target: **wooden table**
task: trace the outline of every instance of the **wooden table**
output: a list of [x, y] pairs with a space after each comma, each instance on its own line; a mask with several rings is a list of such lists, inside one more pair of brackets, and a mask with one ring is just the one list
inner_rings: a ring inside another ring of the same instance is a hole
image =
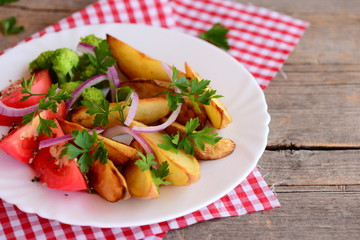
[[[311, 23], [300, 43], [287, 61], [283, 69], [285, 75], [279, 74], [265, 92], [271, 117], [268, 147], [259, 163], [262, 173], [269, 185], [275, 184], [275, 190], [283, 207], [268, 212], [249, 214], [244, 216], [218, 219], [204, 222], [182, 229], [169, 232], [166, 239], [321, 239], [359, 239], [360, 235], [360, 81], [360, 2], [356, 0], [339, 1], [335, 0], [304, 0], [300, 1], [278, 0], [252, 0], [238, 1], [244, 3], [248, 3], [269, 8], [307, 21]], [[0, 35], [0, 51], [5, 49], [49, 25], [95, 1], [91, 0], [23, 0], [18, 2], [0, 7], [0, 18], [16, 16], [20, 24], [25, 26], [25, 32], [17, 35], [7, 36]]]

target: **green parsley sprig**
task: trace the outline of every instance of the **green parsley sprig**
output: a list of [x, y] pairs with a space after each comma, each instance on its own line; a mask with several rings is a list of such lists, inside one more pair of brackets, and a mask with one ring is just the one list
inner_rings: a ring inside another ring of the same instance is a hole
[[153, 154], [147, 154], [146, 156], [142, 153], [138, 151], [138, 155], [141, 157], [134, 163], [139, 167], [140, 167], [142, 171], [149, 170], [150, 170], [152, 178], [158, 189], [160, 185], [169, 185], [172, 183], [169, 181], [164, 180], [169, 174], [170, 173], [168, 167], [169, 166], [167, 161], [163, 162], [156, 168], [155, 167], [158, 163], [153, 159], [155, 159]]
[[102, 40], [99, 44], [100, 45], [96, 46], [94, 50], [95, 56], [89, 53], [85, 54], [89, 60], [92, 65], [96, 68], [96, 74], [98, 74], [105, 73], [108, 69], [109, 67], [113, 66], [116, 62], [116, 61], [112, 56], [108, 44], [106, 40]]
[[194, 130], [200, 125], [198, 117], [188, 121], [185, 126], [185, 136], [181, 137], [179, 132], [174, 135], [163, 134], [163, 139], [165, 143], [163, 144], [159, 144], [158, 146], [166, 150], [171, 150], [177, 153], [181, 148], [188, 154], [194, 155], [195, 151], [195, 145], [203, 151], [205, 147], [204, 143], [209, 143], [207, 144], [213, 145], [222, 139], [222, 137], [218, 137], [218, 133], [214, 133], [212, 128], [206, 127], [199, 131]]
[[58, 104], [62, 103], [62, 101], [66, 101], [67, 99], [72, 98], [70, 94], [63, 90], [58, 90], [58, 84], [54, 84], [49, 88], [47, 93], [40, 94], [36, 94], [32, 92], [32, 87], [34, 80], [34, 74], [27, 80], [23, 77], [21, 84], [23, 88], [21, 91], [24, 95], [20, 100], [20, 103], [34, 96], [44, 96], [44, 98], [40, 99], [38, 107], [35, 111], [25, 115], [24, 114], [22, 123], [26, 124], [30, 122], [37, 116], [39, 117], [39, 124], [37, 127], [37, 135], [45, 134], [49, 137], [52, 133], [51, 128], [58, 128], [53, 120], [49, 120], [42, 118], [40, 112], [43, 110], [50, 110], [56, 114], [58, 110]]
[[[133, 91], [133, 89], [126, 87], [115, 88], [113, 85], [112, 87], [116, 89], [116, 95], [115, 102], [117, 103], [115, 107], [110, 107], [110, 102], [105, 99], [99, 102], [94, 102], [87, 100], [82, 101], [82, 105], [89, 109], [85, 112], [91, 115], [95, 115], [94, 122], [94, 126], [106, 126], [109, 122], [109, 116], [110, 116], [117, 120], [123, 125], [126, 119], [124, 113], [125, 108], [131, 106], [132, 102], [130, 96]], [[126, 97], [124, 101], [120, 100], [124, 100], [120, 97], [125, 95], [122, 94], [126, 94]], [[118, 112], [118, 116], [113, 113]]]
[[229, 30], [219, 23], [216, 23], [207, 31], [199, 35], [200, 38], [213, 44], [225, 50], [229, 50], [230, 48], [228, 41], [227, 34]]
[[93, 163], [95, 161], [99, 161], [104, 164], [107, 163], [108, 157], [108, 150], [105, 148], [103, 140], [99, 140], [96, 130], [94, 128], [92, 136], [86, 129], [82, 130], [75, 130], [71, 133], [74, 138], [73, 142], [74, 140], [75, 145], [71, 143], [67, 143], [64, 145], [65, 147], [60, 156], [67, 155], [71, 159], [79, 157], [77, 162], [80, 168], [83, 173], [87, 172], [89, 168]]
[[[216, 90], [209, 89], [210, 80], [201, 79], [200, 81], [196, 78], [191, 80], [187, 79], [184, 75], [178, 77], [179, 73], [177, 69], [173, 66], [172, 82], [164, 92], [158, 95], [165, 94], [168, 101], [168, 107], [173, 111], [177, 109], [178, 103], [183, 103], [186, 97], [192, 102], [197, 110], [200, 112], [199, 103], [206, 105], [210, 105], [210, 99], [224, 97], [220, 95], [216, 95]], [[169, 90], [173, 87], [176, 87], [182, 92], [178, 93]]]
[[17, 20], [15, 17], [10, 17], [5, 19], [4, 19], [0, 21], [1, 28], [4, 35], [10, 35], [19, 33], [24, 31], [24, 27], [22, 26], [16, 26]]

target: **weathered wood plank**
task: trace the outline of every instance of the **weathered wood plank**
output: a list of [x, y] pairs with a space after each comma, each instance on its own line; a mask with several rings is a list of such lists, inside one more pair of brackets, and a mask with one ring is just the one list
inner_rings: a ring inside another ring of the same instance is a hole
[[298, 151], [293, 151], [288, 150], [284, 151], [266, 151], [259, 162], [260, 170], [269, 185], [276, 184], [291, 186], [301, 186], [342, 185], [360, 185], [360, 162], [359, 160], [360, 150], [319, 151], [306, 151], [302, 150]]
[[360, 196], [359, 192], [301, 192], [297, 193], [281, 193], [277, 195], [282, 204], [281, 208], [273, 210], [270, 212], [249, 214], [244, 216], [219, 219], [209, 221], [174, 231], [170, 231], [164, 239], [205, 239], [209, 240], [214, 239], [255, 239], [259, 240], [264, 239], [318, 239], [322, 240], [343, 239], [357, 239], [360, 235], [360, 210], [359, 206]]

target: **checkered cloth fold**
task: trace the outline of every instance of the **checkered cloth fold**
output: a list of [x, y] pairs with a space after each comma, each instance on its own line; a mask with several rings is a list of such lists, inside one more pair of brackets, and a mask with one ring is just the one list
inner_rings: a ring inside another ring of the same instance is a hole
[[[52, 25], [24, 40], [26, 42], [50, 32], [55, 32], [85, 25], [120, 22], [144, 24], [169, 28], [174, 28], [194, 36], [209, 29], [214, 23], [220, 23], [231, 30], [228, 35], [231, 48], [228, 53], [243, 64], [254, 76], [261, 88], [265, 89], [283, 64], [300, 39], [309, 23], [266, 9], [225, 0], [102, 0], [91, 5]], [[244, 181], [228, 194], [211, 204], [190, 214], [160, 223], [143, 226], [124, 228], [103, 228], [76, 226], [61, 223], [57, 221], [45, 219], [33, 214], [24, 213], [15, 206], [0, 200], [0, 239], [105, 239], [162, 239], [169, 230], [185, 227], [195, 223], [215, 218], [242, 215], [248, 213], [275, 208], [280, 206], [279, 202], [264, 180], [256, 167]]]

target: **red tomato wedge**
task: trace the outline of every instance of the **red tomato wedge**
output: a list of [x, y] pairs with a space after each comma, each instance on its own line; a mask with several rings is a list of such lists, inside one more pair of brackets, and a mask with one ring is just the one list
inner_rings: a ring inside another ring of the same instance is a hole
[[[33, 121], [23, 126], [14, 129], [0, 141], [0, 148], [5, 152], [21, 162], [30, 163], [34, 156], [34, 153], [38, 150], [39, 142], [44, 139], [49, 138], [45, 135], [37, 136], [36, 129], [38, 125], [39, 119], [38, 117], [35, 117]], [[61, 103], [63, 104], [58, 105], [58, 109], [57, 113], [54, 113], [50, 110], [42, 111], [40, 114], [42, 118], [49, 120], [56, 118], [65, 118], [66, 112], [66, 108], [65, 103]], [[55, 136], [58, 129], [53, 129]]]
[[[65, 142], [58, 145], [54, 145], [46, 148], [41, 149], [35, 156], [32, 162], [32, 165], [34, 170], [42, 183], [46, 184], [46, 186], [53, 189], [69, 191], [73, 191], [84, 190], [88, 188], [85, 179], [78, 166], [74, 159], [69, 159], [65, 156], [60, 157], [63, 146], [66, 142]], [[64, 134], [56, 120], [58, 127], [58, 129], [56, 133], [56, 137], [63, 136]]]
[[[0, 100], [1, 102], [10, 107], [19, 108], [23, 108], [31, 106], [39, 103], [39, 100], [45, 96], [33, 96], [29, 98], [24, 102], [20, 102], [20, 99], [25, 95], [21, 91], [22, 87], [21, 84], [21, 80], [18, 80], [6, 88], [1, 91]], [[48, 70], [42, 70], [35, 73], [34, 82], [32, 88], [32, 92], [38, 94], [46, 93], [52, 84], [50, 76]], [[10, 126], [13, 124], [18, 124], [22, 122], [22, 117], [12, 117], [0, 115], [0, 126]]]

